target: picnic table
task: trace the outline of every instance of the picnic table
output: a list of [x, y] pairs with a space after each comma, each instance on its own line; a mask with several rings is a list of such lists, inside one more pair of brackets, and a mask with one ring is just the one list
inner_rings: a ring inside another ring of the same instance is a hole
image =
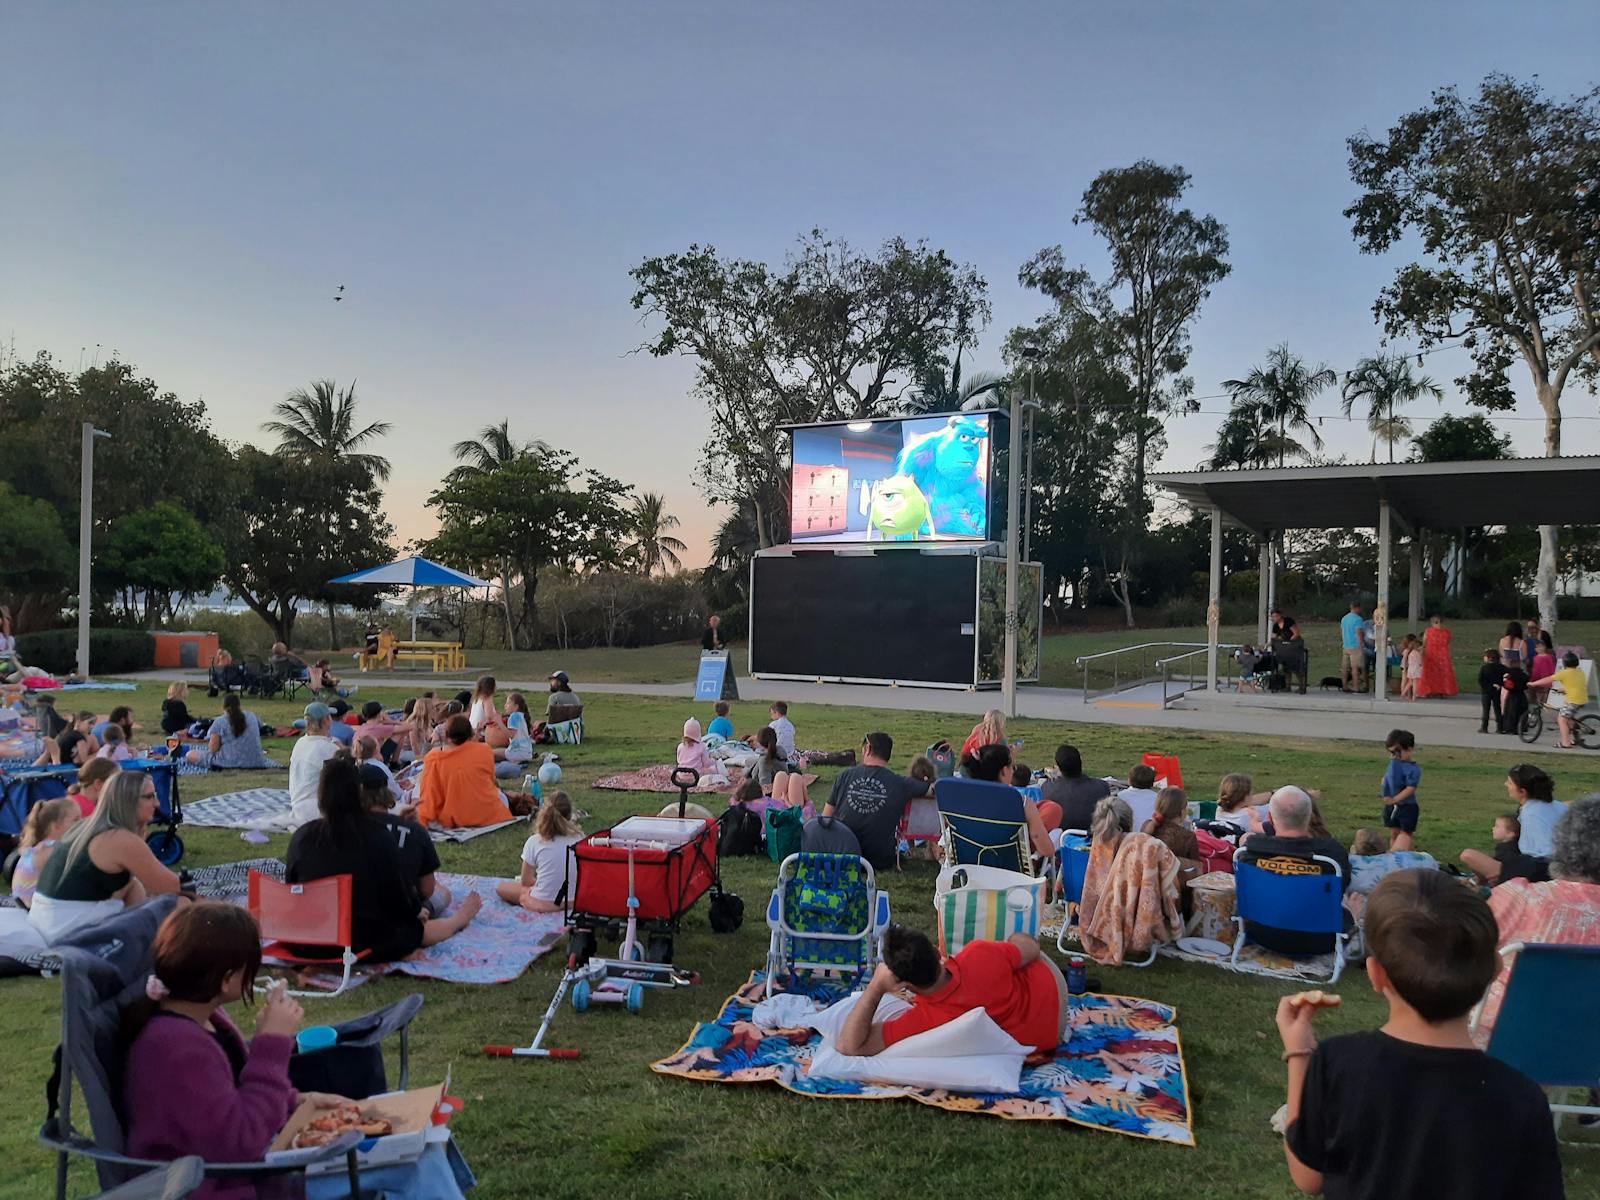
[[[428, 664], [431, 671], [439, 672], [464, 670], [467, 666], [464, 648], [460, 642], [448, 641], [398, 640], [394, 643], [394, 657], [397, 664], [402, 661]], [[363, 651], [359, 659], [360, 670], [364, 672], [376, 666], [384, 656], [380, 653], [370, 653]]]

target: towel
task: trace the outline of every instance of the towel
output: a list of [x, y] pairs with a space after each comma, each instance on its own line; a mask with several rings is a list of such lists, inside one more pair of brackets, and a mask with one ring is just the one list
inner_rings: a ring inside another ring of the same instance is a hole
[[1118, 966], [1130, 955], [1142, 958], [1155, 944], [1175, 941], [1183, 933], [1178, 891], [1179, 861], [1163, 843], [1144, 833], [1132, 833], [1123, 835], [1107, 867], [1110, 844], [1097, 844], [1092, 850], [1080, 916], [1081, 939], [1085, 950], [1099, 963]]

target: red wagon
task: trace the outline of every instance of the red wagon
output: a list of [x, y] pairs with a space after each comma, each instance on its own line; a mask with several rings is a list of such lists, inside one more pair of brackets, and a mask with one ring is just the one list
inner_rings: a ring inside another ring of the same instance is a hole
[[594, 953], [601, 933], [620, 940], [630, 916], [637, 921], [637, 937], [645, 944], [621, 947], [620, 956], [662, 963], [672, 962], [673, 940], [683, 916], [709, 890], [721, 891], [717, 854], [717, 823], [703, 818], [634, 816], [574, 844], [568, 859], [568, 920], [572, 933], [571, 951], [580, 965]]

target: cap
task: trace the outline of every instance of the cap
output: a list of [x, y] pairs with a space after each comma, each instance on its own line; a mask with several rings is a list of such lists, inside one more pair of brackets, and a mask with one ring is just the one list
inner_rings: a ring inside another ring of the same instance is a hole
[[321, 721], [331, 717], [332, 711], [328, 705], [319, 701], [315, 701], [305, 706], [303, 714], [308, 721]]
[[360, 786], [365, 788], [382, 789], [387, 789], [389, 782], [389, 778], [383, 769], [371, 763], [365, 763], [359, 768], [358, 775]]
[[570, 682], [568, 674], [564, 671], [555, 671], [548, 677], [552, 680], [558, 681], [564, 685]]

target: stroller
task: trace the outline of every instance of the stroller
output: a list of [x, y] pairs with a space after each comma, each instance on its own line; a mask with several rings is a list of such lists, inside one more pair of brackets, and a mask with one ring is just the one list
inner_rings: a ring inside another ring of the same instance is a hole
[[880, 944], [891, 920], [889, 895], [878, 889], [871, 864], [856, 855], [803, 853], [789, 855], [780, 866], [778, 881], [768, 905], [767, 920], [771, 932], [766, 969], [766, 994], [770, 997], [780, 974], [793, 981], [803, 974], [837, 974], [852, 988], [870, 976], [880, 958]]

